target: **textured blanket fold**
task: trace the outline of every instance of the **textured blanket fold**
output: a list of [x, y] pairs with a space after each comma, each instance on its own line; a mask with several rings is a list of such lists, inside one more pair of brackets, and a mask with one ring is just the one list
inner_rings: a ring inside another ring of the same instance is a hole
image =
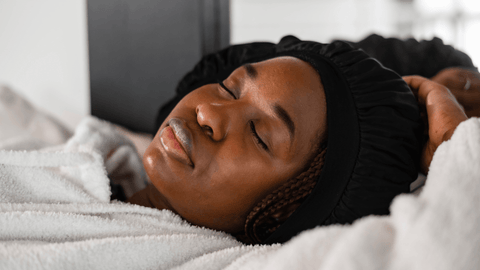
[[[79, 125], [74, 134], [66, 143], [56, 147], [29, 151], [0, 150], [0, 269], [275, 269], [480, 269], [480, 152], [480, 119], [473, 118], [459, 125], [450, 141], [443, 143], [435, 154], [425, 186], [418, 196], [407, 194], [397, 196], [391, 207], [391, 215], [382, 217], [372, 216], [363, 218], [350, 225], [335, 225], [307, 230], [283, 245], [259, 246], [245, 246], [228, 234], [194, 226], [167, 210], [162, 211], [110, 200], [109, 182], [112, 175], [129, 175], [134, 177], [116, 179], [133, 192], [143, 187], [146, 180], [141, 161], [131, 143], [117, 132], [107, 123], [94, 118], [87, 118]], [[16, 149], [22, 146], [17, 140]]]
[[0, 265], [0, 269], [31, 269], [35, 268], [60, 269], [107, 269], [136, 269], [167, 269], [210, 252], [241, 246], [234, 238], [226, 234], [190, 225], [170, 211], [163, 211], [117, 202], [110, 203], [110, 195], [109, 174], [120, 170], [131, 177], [119, 181], [129, 181], [123, 185], [131, 188], [131, 193], [144, 187], [146, 179], [140, 159], [132, 144], [108, 123], [91, 117], [83, 120], [77, 128], [74, 135], [63, 146], [52, 149], [26, 151], [0, 150]]
[[6, 86], [0, 85], [0, 149], [21, 150], [30, 150], [57, 145], [66, 141], [73, 134], [70, 130], [56, 119], [36, 108], [27, 100]]

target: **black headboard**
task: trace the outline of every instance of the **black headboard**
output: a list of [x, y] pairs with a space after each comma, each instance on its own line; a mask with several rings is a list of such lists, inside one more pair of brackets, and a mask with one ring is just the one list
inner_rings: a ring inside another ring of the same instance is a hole
[[229, 1], [219, 0], [88, 0], [88, 27], [90, 74], [91, 113], [95, 116], [124, 126], [134, 131], [147, 132], [152, 133], [157, 112], [160, 106], [173, 97], [177, 83], [193, 66], [204, 55], [229, 45]]

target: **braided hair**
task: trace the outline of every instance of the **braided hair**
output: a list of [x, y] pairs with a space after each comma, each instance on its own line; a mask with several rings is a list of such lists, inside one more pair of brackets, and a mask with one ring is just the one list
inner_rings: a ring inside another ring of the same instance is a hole
[[261, 243], [265, 240], [300, 206], [303, 201], [312, 191], [316, 183], [316, 179], [320, 173], [323, 166], [326, 150], [326, 143], [322, 143], [316, 152], [316, 156], [309, 162], [309, 167], [296, 177], [290, 179], [267, 196], [254, 207], [247, 217], [245, 224], [244, 232], [235, 237], [240, 241], [249, 244], [256, 244]]

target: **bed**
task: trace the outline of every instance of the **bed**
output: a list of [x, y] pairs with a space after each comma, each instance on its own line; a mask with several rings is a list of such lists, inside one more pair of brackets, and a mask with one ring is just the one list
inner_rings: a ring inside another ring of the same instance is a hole
[[[334, 225], [305, 231], [284, 244], [245, 246], [229, 234], [191, 225], [173, 213], [110, 200], [110, 182], [114, 174], [116, 182], [129, 187], [130, 194], [144, 187], [148, 179], [143, 171], [141, 156], [152, 138], [155, 117], [159, 107], [172, 96], [176, 81], [204, 54], [225, 46], [226, 42], [200, 46], [170, 70], [152, 63], [152, 58], [145, 51], [153, 52], [162, 41], [159, 37], [145, 49], [137, 43], [132, 45], [143, 61], [131, 63], [133, 58], [104, 63], [116, 58], [115, 53], [128, 53], [129, 47], [121, 45], [111, 47], [130, 34], [126, 31], [112, 33], [105, 42], [101, 38], [109, 29], [106, 25], [97, 32], [90, 31], [92, 116], [85, 118], [73, 131], [11, 89], [0, 85], [0, 269], [478, 269], [480, 265], [480, 180], [480, 119], [473, 118], [461, 124], [450, 141], [441, 145], [435, 155], [425, 186], [414, 194], [397, 195], [391, 206], [389, 216], [367, 216], [350, 225]], [[126, 15], [131, 12], [126, 1], [89, 1], [89, 24], [102, 25], [109, 21], [98, 10], [111, 11], [111, 16]], [[185, 0], [179, 4], [196, 20], [201, 17]], [[225, 1], [199, 1], [211, 8]], [[150, 11], [146, 16], [152, 19], [163, 19]], [[186, 27], [182, 37], [192, 36], [191, 30]], [[156, 21], [149, 30], [154, 31], [161, 21]], [[157, 77], [163, 71], [168, 83]], [[122, 24], [122, 19], [110, 21], [113, 25]], [[143, 26], [139, 24], [127, 29], [133, 31]], [[129, 71], [126, 66], [137, 68]], [[159, 58], [155, 61], [170, 61]]]
[[[110, 202], [109, 175], [120, 168], [133, 189], [141, 188], [146, 180], [136, 147], [115, 125], [94, 117], [85, 118], [74, 131], [69, 131], [59, 122], [10, 89], [1, 86], [0, 91], [0, 220], [0, 269], [264, 269], [476, 269], [480, 264], [480, 212], [478, 208], [480, 201], [480, 119], [472, 118], [459, 126], [451, 140], [441, 145], [435, 154], [425, 186], [419, 195], [407, 194], [397, 196], [392, 204], [390, 216], [370, 216], [357, 220], [353, 225], [336, 225], [316, 228], [306, 231], [284, 244], [247, 246], [227, 234], [191, 225], [170, 211], [152, 209], [120, 202]], [[110, 160], [106, 158], [113, 148], [117, 151]]]

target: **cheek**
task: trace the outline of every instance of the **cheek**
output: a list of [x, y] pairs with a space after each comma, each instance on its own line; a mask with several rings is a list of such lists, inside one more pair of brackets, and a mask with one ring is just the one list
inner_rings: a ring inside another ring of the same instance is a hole
[[207, 185], [203, 185], [201, 189], [197, 189], [190, 186], [188, 191], [183, 194], [184, 198], [178, 202], [182, 205], [174, 206], [182, 217], [194, 224], [228, 232], [237, 232], [242, 230], [247, 216], [255, 205], [280, 184], [280, 177], [272, 177], [272, 174], [265, 173], [265, 168], [259, 162], [247, 162], [242, 166], [231, 166], [235, 169], [225, 170], [230, 165], [224, 164], [215, 164], [216, 172], [208, 179], [195, 179], [195, 181], [206, 181]]
[[163, 127], [168, 120], [176, 115], [188, 116], [192, 116], [198, 104], [209, 98], [208, 93], [208, 85], [194, 90], [181, 99], [172, 110], [166, 118], [162, 124]]
[[181, 99], [180, 101], [172, 111], [173, 113], [179, 106], [180, 108], [185, 107], [196, 107], [196, 105], [203, 102], [207, 100], [210, 100], [215, 97], [211, 94], [215, 92], [212, 89], [213, 86], [209, 84], [210, 85], [205, 85], [201, 87], [194, 90]]
[[272, 164], [263, 161], [250, 156], [242, 155], [239, 157], [228, 159], [228, 158], [217, 160], [217, 171], [213, 173], [208, 186], [211, 194], [214, 194], [216, 202], [222, 205], [242, 208], [249, 211], [255, 204], [269, 193], [283, 181], [283, 177], [277, 172]]

